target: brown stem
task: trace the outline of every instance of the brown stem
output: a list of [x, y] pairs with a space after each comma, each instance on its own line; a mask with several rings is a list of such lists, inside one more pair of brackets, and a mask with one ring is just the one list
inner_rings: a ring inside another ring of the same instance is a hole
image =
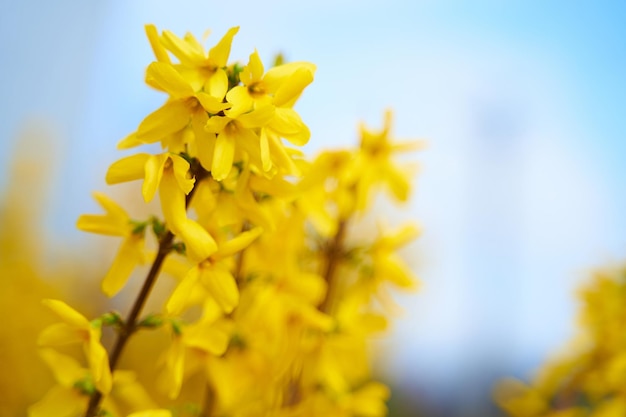
[[[153, 262], [142, 287], [132, 307], [130, 312], [123, 325], [120, 329], [116, 340], [109, 357], [109, 362], [111, 373], [114, 370], [123, 350], [132, 334], [137, 330], [137, 320], [146, 302], [159, 274], [160, 270], [165, 259], [172, 249], [172, 243], [175, 235], [169, 230], [160, 238], [157, 256]], [[96, 391], [90, 398], [85, 417], [94, 417], [97, 415], [100, 403], [103, 397], [101, 391]], [[196, 184], [208, 175], [208, 172], [204, 170], [197, 164], [191, 166], [192, 174], [195, 174]], [[195, 186], [186, 197], [186, 207], [188, 207], [195, 191]]]
[[[244, 262], [244, 256], [245, 248], [237, 254], [235, 268], [233, 275], [241, 289], [243, 278], [242, 273]], [[246, 221], [242, 224], [241, 233], [243, 233], [250, 230], [250, 223]]]
[[[109, 361], [111, 372], [115, 369], [120, 356], [130, 337], [136, 329], [136, 325], [137, 319], [150, 293], [165, 259], [171, 250], [171, 246], [174, 236], [169, 230], [159, 242], [159, 249], [156, 257], [149, 271], [139, 294], [136, 299], [128, 316], [120, 330], [117, 338], [110, 355]], [[96, 391], [90, 398], [89, 405], [85, 417], [94, 417], [98, 411], [98, 407], [102, 399], [102, 392]]]
[[205, 397], [203, 407], [198, 417], [212, 417], [215, 404], [216, 395], [210, 383], [207, 380], [207, 384], [205, 392]]
[[337, 286], [335, 274], [340, 261], [344, 253], [343, 242], [345, 237], [347, 222], [346, 220], [341, 220], [338, 225], [338, 229], [333, 239], [329, 243], [326, 248], [326, 263], [323, 273], [323, 277], [327, 284], [327, 290], [326, 297], [319, 306], [319, 310], [326, 313], [330, 311], [337, 288]]

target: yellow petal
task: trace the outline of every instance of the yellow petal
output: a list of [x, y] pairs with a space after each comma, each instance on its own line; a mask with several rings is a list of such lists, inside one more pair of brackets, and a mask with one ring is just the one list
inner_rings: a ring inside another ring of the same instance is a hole
[[197, 266], [195, 266], [189, 270], [185, 276], [172, 293], [166, 304], [166, 309], [169, 315], [177, 315], [184, 311], [187, 306], [188, 299], [189, 299], [192, 292], [198, 281], [199, 274], [199, 270]]
[[90, 325], [89, 321], [81, 314], [67, 305], [63, 301], [51, 299], [46, 299], [42, 301], [45, 306], [49, 308], [62, 320], [67, 324], [76, 328], [88, 329]]
[[248, 78], [252, 81], [260, 80], [263, 75], [264, 71], [264, 67], [257, 50], [256, 50], [250, 55], [248, 64], [244, 71], [249, 71], [250, 77]]
[[217, 136], [215, 144], [212, 165], [212, 169], [211, 173], [214, 179], [221, 181], [227, 177], [231, 170], [234, 158], [236, 136], [231, 134], [230, 134], [228, 126], [220, 133]]
[[28, 417], [52, 417], [63, 416], [61, 417], [78, 416], [86, 409], [89, 397], [80, 395], [76, 389], [59, 386], [55, 386], [38, 402], [32, 405], [28, 409]]
[[189, 326], [186, 330], [184, 336], [185, 345], [191, 347], [199, 349], [217, 356], [222, 355], [228, 347], [232, 332], [232, 326], [229, 322], [221, 321], [216, 323], [203, 321], [195, 325]]
[[185, 194], [189, 194], [194, 187], [195, 179], [190, 176], [189, 173], [190, 166], [188, 162], [183, 158], [181, 156], [172, 154], [170, 157], [172, 161], [173, 165], [173, 170], [177, 183], [180, 188]]
[[185, 350], [180, 336], [175, 336], [167, 353], [167, 366], [169, 373], [166, 383], [168, 388], [167, 393], [170, 399], [175, 399], [179, 395], [184, 376], [184, 368]]
[[301, 94], [305, 87], [309, 85], [313, 80], [313, 73], [305, 68], [300, 68], [284, 80], [276, 92], [273, 101], [274, 105], [281, 107], [282, 106], [290, 106]]
[[[114, 396], [116, 402], [121, 402], [133, 409], [151, 410], [156, 408], [156, 404], [150, 397], [140, 382], [138, 381], [135, 373], [131, 371], [119, 370], [118, 368], [113, 375], [113, 384], [115, 387], [115, 392]], [[108, 410], [108, 404], [102, 407]]]
[[228, 91], [226, 96], [227, 101], [232, 104], [232, 108], [230, 109], [228, 114], [232, 117], [236, 117], [251, 110], [253, 108], [254, 102], [248, 90], [245, 86], [237, 86]]
[[267, 129], [262, 129], [261, 136], [265, 136], [267, 137], [271, 155], [275, 163], [275, 165], [279, 167], [282, 173], [288, 175], [301, 176], [301, 171], [298, 167], [289, 153], [281, 141], [279, 137], [270, 133]]
[[202, 271], [201, 278], [203, 283], [215, 301], [222, 309], [226, 313], [230, 313], [238, 305], [239, 299], [239, 291], [235, 279], [229, 271], [216, 266]]
[[411, 189], [409, 181], [406, 174], [401, 171], [390, 163], [389, 163], [384, 171], [384, 177], [387, 184], [395, 197], [400, 201], [407, 201], [409, 196], [410, 189]]
[[92, 328], [92, 335], [86, 349], [86, 352], [96, 387], [101, 392], [106, 395], [111, 391], [112, 385], [112, 379], [107, 351], [100, 343], [100, 331]]
[[164, 167], [167, 161], [170, 157], [170, 153], [163, 153], [158, 155], [150, 155], [144, 166], [144, 182], [142, 186], [142, 194], [146, 202], [151, 201], [156, 191], [160, 184], [163, 176]]
[[46, 348], [40, 350], [39, 354], [44, 361], [52, 371], [56, 380], [63, 386], [69, 388], [73, 387], [74, 383], [85, 376], [86, 372], [75, 359], [67, 355], [62, 354], [52, 349]]
[[228, 103], [223, 103], [222, 100], [204, 92], [196, 92], [196, 98], [200, 103], [203, 108], [209, 113], [216, 114], [232, 106]]
[[105, 295], [112, 297], [118, 293], [123, 288], [137, 264], [141, 263], [143, 256], [144, 239], [140, 236], [131, 235], [123, 242], [118, 252], [101, 284], [101, 288]]
[[151, 155], [146, 153], [140, 153], [120, 159], [112, 164], [109, 168], [106, 174], [106, 181], [108, 185], [141, 179], [144, 177], [144, 169], [146, 161], [150, 158]]
[[288, 108], [276, 108], [274, 117], [268, 125], [281, 136], [288, 140], [295, 145], [302, 146], [306, 144], [310, 137], [310, 132], [308, 128], [301, 119], [295, 110]]
[[178, 231], [178, 235], [184, 242], [186, 246], [188, 255], [190, 259], [198, 261], [203, 260], [215, 253], [217, 249], [217, 244], [213, 238], [206, 229], [203, 228], [200, 224], [193, 220], [188, 219], [185, 223], [179, 226]]
[[334, 321], [332, 317], [328, 315], [321, 312], [316, 308], [306, 304], [298, 304], [295, 310], [302, 320], [309, 325], [313, 327], [317, 328], [321, 330], [327, 331], [331, 330], [334, 326]]
[[378, 245], [384, 247], [391, 249], [399, 248], [407, 244], [415, 239], [419, 234], [419, 229], [416, 225], [412, 224], [405, 224], [401, 229], [394, 233], [388, 236], [383, 237], [378, 241]]
[[390, 391], [388, 387], [382, 384], [374, 382], [370, 382], [365, 386], [356, 391], [353, 395], [351, 408], [356, 415], [367, 417], [382, 417], [387, 415], [387, 408], [385, 404], [390, 395]]
[[148, 67], [146, 73], [146, 78], [160, 87], [174, 98], [184, 98], [193, 96], [194, 92], [189, 84], [178, 72], [171, 64], [160, 62], [152, 62]]
[[213, 256], [214, 259], [221, 259], [232, 255], [246, 248], [255, 240], [261, 235], [263, 229], [259, 227], [255, 227], [255, 228], [248, 231], [243, 232], [236, 237], [220, 245], [218, 250]]
[[212, 237], [201, 225], [194, 221], [187, 218], [185, 206], [185, 196], [178, 185], [173, 173], [171, 170], [166, 170], [161, 181], [160, 194], [161, 205], [167, 225], [174, 234], [182, 239], [186, 246], [188, 255], [195, 260], [202, 260], [207, 258], [217, 250], [217, 245]]
[[201, 55], [204, 55], [204, 48], [202, 44], [198, 41], [192, 33], [188, 32], [187, 32], [183, 38], [185, 42]]
[[218, 43], [209, 52], [209, 58], [218, 68], [225, 67], [227, 63], [231, 48], [233, 38], [238, 31], [240, 27], [231, 27]]
[[409, 270], [396, 255], [391, 254], [383, 258], [376, 260], [375, 265], [376, 274], [382, 279], [386, 279], [403, 288], [409, 288], [411, 289], [415, 287], [415, 280]]
[[113, 200], [104, 194], [99, 192], [93, 192], [92, 195], [105, 211], [109, 215], [113, 218], [118, 220], [120, 223], [124, 223], [128, 222], [129, 217], [124, 209]]
[[206, 58], [202, 49], [198, 50], [195, 45], [183, 40], [170, 31], [166, 30], [163, 32], [162, 41], [164, 46], [185, 65], [193, 67], [202, 64]]
[[136, 133], [137, 138], [145, 143], [152, 143], [163, 139], [181, 130], [188, 125], [191, 117], [191, 111], [185, 101], [176, 99], [167, 102], [158, 109], [147, 116], [140, 124]]
[[101, 193], [93, 193], [94, 197], [106, 211], [106, 215], [81, 215], [77, 221], [77, 228], [84, 231], [94, 233], [116, 236], [127, 236], [129, 233], [129, 218], [125, 211], [116, 203], [105, 195]]
[[133, 132], [120, 141], [117, 145], [117, 149], [123, 150], [124, 149], [128, 149], [147, 143], [137, 138], [136, 132]]
[[263, 170], [267, 172], [271, 169], [272, 165], [271, 156], [270, 154], [269, 143], [266, 130], [263, 128], [259, 137], [260, 153], [262, 162]]
[[280, 87], [285, 79], [288, 79], [291, 75], [297, 71], [304, 69], [314, 75], [316, 68], [314, 64], [307, 62], [291, 62], [289, 63], [274, 67], [268, 70], [263, 78], [264, 83], [270, 92], [276, 92]]
[[76, 328], [65, 323], [56, 323], [44, 329], [40, 334], [37, 341], [38, 345], [43, 346], [59, 346], [76, 343], [83, 342], [87, 339], [88, 335], [87, 331], [77, 331]]
[[146, 35], [149, 41], [154, 54], [158, 61], [166, 63], [171, 63], [170, 58], [166, 50], [161, 43], [159, 37], [158, 32], [156, 28], [153, 24], [146, 24], [145, 29]]
[[[245, 128], [252, 128], [261, 127], [266, 125], [273, 119], [275, 112], [274, 106], [270, 105], [267, 105], [260, 107], [251, 112], [243, 114], [237, 117], [237, 121]], [[231, 116], [227, 110], [226, 115]]]
[[210, 95], [221, 101], [225, 96], [227, 92], [228, 88], [228, 77], [226, 73], [223, 69], [219, 68], [206, 80], [204, 87], [205, 91]]
[[209, 118], [204, 128], [208, 132], [217, 134], [224, 130], [227, 125], [232, 122], [232, 119], [228, 117], [216, 116]]
[[162, 209], [167, 225], [174, 234], [178, 234], [180, 226], [184, 224], [187, 219], [186, 210], [185, 195], [178, 185], [177, 181], [172, 170], [168, 168], [165, 172], [161, 169], [161, 175], [159, 193]]
[[123, 225], [113, 221], [110, 217], [102, 215], [82, 215], [77, 219], [76, 227], [81, 230], [87, 232], [115, 236], [121, 236], [123, 237], [128, 235], [128, 222], [124, 223]]
[[314, 274], [300, 273], [293, 279], [289, 281], [289, 285], [290, 293], [296, 295], [303, 300], [312, 305], [316, 305], [320, 303], [325, 296], [327, 289], [327, 285], [325, 281], [321, 276]]

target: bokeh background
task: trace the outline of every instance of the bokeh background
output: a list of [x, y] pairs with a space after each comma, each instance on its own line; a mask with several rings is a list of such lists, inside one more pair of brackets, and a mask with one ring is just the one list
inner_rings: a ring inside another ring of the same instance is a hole
[[[0, 3], [0, 192], [19, 182], [26, 173], [11, 174], [16, 151], [39, 154], [44, 166], [27, 172], [39, 172], [34, 203], [46, 214], [36, 229], [37, 237], [55, 245], [37, 256], [54, 265], [59, 252], [85, 254], [78, 250], [97, 238], [79, 233], [73, 225], [79, 214], [97, 210], [90, 196], [91, 190], [105, 190], [104, 173], [109, 164], [123, 155], [114, 144], [134, 130], [143, 117], [161, 104], [164, 97], [143, 85], [144, 69], [153, 58], [142, 28], [148, 22], [183, 35], [187, 30], [199, 35], [211, 28], [210, 45], [232, 26], [241, 25], [230, 57], [244, 62], [256, 47], [266, 63], [279, 51], [289, 60], [309, 60], [318, 65], [315, 82], [307, 89], [297, 108], [314, 135], [306, 150], [310, 155], [326, 147], [354, 144], [358, 121], [381, 127], [384, 109], [394, 109], [396, 137], [427, 139], [429, 147], [412, 158], [420, 164], [414, 200], [408, 208], [381, 207], [380, 217], [411, 219], [422, 225], [422, 238], [403, 253], [422, 279], [420, 293], [399, 299], [404, 309], [389, 340], [380, 343], [380, 376], [394, 386], [393, 413], [399, 416], [498, 416], [489, 396], [494, 383], [503, 376], [527, 377], [574, 333], [576, 307], [575, 290], [595, 267], [621, 263], [626, 249], [626, 139], [626, 25], [626, 2], [614, 1], [382, 1], [322, 0], [303, 2], [280, 0], [222, 2], [205, 0], [108, 2], [4, 0]], [[32, 196], [33, 187], [17, 190]]]

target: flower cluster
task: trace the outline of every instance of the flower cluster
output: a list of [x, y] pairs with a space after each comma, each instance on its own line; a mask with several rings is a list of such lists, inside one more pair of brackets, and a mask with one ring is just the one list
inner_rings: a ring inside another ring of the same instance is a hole
[[[394, 164], [393, 154], [416, 148], [420, 143], [394, 143], [390, 135], [391, 115], [388, 111], [382, 132], [361, 127], [361, 144], [354, 150], [327, 151], [311, 162], [289, 145], [302, 146], [308, 141], [311, 133], [292, 106], [314, 78], [315, 65], [296, 61], [266, 69], [256, 50], [245, 65], [228, 63], [232, 40], [239, 28], [232, 28], [208, 51], [189, 33], [182, 38], [149, 25], [145, 30], [157, 60], [146, 71], [146, 84], [168, 95], [165, 103], [141, 122], [136, 130], [118, 145], [125, 149], [157, 142], [163, 147], [160, 154], [136, 153], [112, 164], [105, 177], [109, 184], [141, 180], [145, 202], [158, 195], [163, 216], [134, 221], [119, 204], [99, 192], [94, 195], [105, 214], [81, 216], [76, 224], [81, 230], [123, 238], [118, 252], [100, 287], [110, 298], [122, 291], [138, 265], [150, 265], [144, 284], [127, 317], [111, 312], [90, 320], [60, 300], [45, 300], [45, 305], [61, 320], [41, 333], [42, 356], [51, 369], [59, 384], [29, 410], [30, 417], [111, 416], [158, 417], [185, 415], [216, 416], [384, 416], [388, 387], [371, 379], [367, 338], [386, 329], [387, 284], [408, 290], [417, 282], [395, 251], [417, 236], [416, 226], [407, 225], [394, 232], [382, 230], [376, 238], [351, 243], [350, 234], [369, 207], [379, 186], [388, 188], [395, 199], [406, 202], [410, 188], [409, 175]], [[138, 373], [118, 368], [128, 341], [140, 328], [162, 333], [167, 343], [159, 347], [158, 378], [145, 382]], [[160, 310], [142, 316], [143, 307], [161, 271], [176, 282]], [[86, 366], [57, 347], [74, 344], [82, 348]], [[113, 346], [106, 350], [100, 338], [105, 327], [113, 327], [117, 333]], [[150, 250], [149, 240], [156, 240], [157, 251]]]
[[496, 401], [512, 417], [581, 417], [586, 416], [601, 417], [626, 416], [626, 397], [623, 390], [626, 384], [626, 305], [623, 301], [626, 293], [626, 268], [596, 272], [592, 281], [579, 293], [583, 306], [580, 316], [580, 333], [567, 349], [567, 353], [545, 365], [533, 382], [528, 384], [512, 379], [503, 381], [497, 388], [495, 393]]

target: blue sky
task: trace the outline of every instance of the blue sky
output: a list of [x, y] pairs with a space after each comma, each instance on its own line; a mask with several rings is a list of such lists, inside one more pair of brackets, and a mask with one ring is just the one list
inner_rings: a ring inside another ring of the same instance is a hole
[[[594, 267], [622, 261], [626, 247], [625, 146], [626, 49], [625, 2], [510, 1], [279, 1], [253, 2], [177, 1], [91, 2], [61, 1], [50, 4], [30, 0], [0, 4], [1, 65], [0, 70], [0, 164], [8, 166], [16, 137], [36, 127], [54, 140], [56, 168], [52, 176], [56, 197], [50, 207], [49, 234], [63, 234], [71, 243], [83, 239], [72, 226], [79, 213], [95, 209], [89, 192], [105, 189], [103, 178], [107, 166], [122, 155], [114, 146], [164, 99], [143, 85], [143, 71], [152, 58], [143, 33], [143, 23], [153, 23], [181, 34], [188, 30], [200, 35], [210, 27], [209, 45], [235, 24], [242, 27], [233, 44], [232, 59], [245, 61], [255, 47], [266, 61], [281, 50], [291, 60], [310, 60], [318, 65], [316, 78], [297, 107], [314, 134], [306, 150], [312, 154], [325, 147], [354, 143], [358, 121], [381, 127], [384, 108], [394, 108], [397, 136], [427, 138], [429, 148], [414, 156], [421, 166], [414, 203], [401, 215], [423, 224], [424, 236], [406, 255], [424, 281], [420, 294], [402, 299], [407, 311], [388, 350], [399, 359], [388, 367], [400, 378], [410, 381], [425, 379], [458, 392], [477, 371], [471, 365], [498, 355], [497, 368], [504, 373], [526, 374], [572, 333], [576, 304], [572, 293]], [[394, 219], [392, 211], [380, 215]]]

